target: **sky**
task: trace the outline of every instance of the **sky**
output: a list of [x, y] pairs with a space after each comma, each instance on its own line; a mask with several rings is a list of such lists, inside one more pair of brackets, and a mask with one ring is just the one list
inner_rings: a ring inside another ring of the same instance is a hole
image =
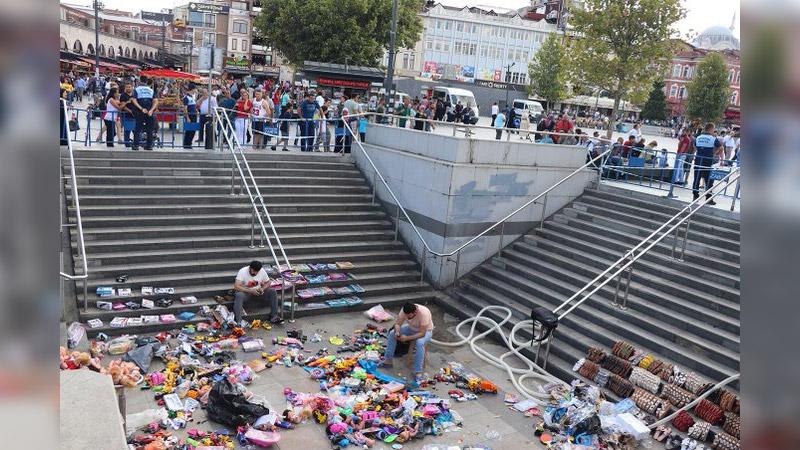
[[[735, 37], [740, 38], [739, 20], [740, 12], [739, 0], [683, 0], [683, 4], [687, 11], [687, 16], [679, 23], [678, 27], [682, 35], [689, 33], [692, 29], [696, 34], [713, 25], [722, 25], [729, 28], [734, 11], [736, 15], [736, 25], [733, 33]], [[157, 12], [162, 8], [167, 8], [188, 3], [188, 0], [101, 0], [106, 7], [137, 12], [143, 10]], [[450, 6], [484, 6], [492, 8], [518, 8], [531, 4], [526, 0], [438, 0], [444, 4]], [[81, 4], [92, 4], [87, 0], [71, 0], [70, 3]]]

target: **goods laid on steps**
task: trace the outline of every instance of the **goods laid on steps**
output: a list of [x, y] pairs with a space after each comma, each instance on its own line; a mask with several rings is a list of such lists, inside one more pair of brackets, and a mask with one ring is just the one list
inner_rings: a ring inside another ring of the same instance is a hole
[[298, 298], [302, 299], [306, 299], [335, 294], [332, 288], [324, 286], [325, 287], [310, 288], [302, 289], [297, 291]]
[[606, 357], [606, 353], [603, 349], [595, 347], [590, 347], [587, 352], [587, 359], [597, 364], [601, 364]]
[[626, 342], [622, 341], [616, 341], [612, 349], [613, 355], [626, 360], [630, 358], [634, 354], [635, 349], [632, 345]]
[[695, 422], [689, 429], [687, 433], [690, 438], [695, 439], [701, 441], [709, 441], [709, 433], [711, 430], [711, 424], [707, 422], [701, 420]]
[[696, 416], [714, 425], [721, 424], [724, 418], [724, 414], [721, 408], [706, 399], [702, 399], [694, 408], [694, 412]]
[[328, 306], [333, 307], [343, 307], [354, 306], [362, 303], [363, 301], [359, 297], [353, 296], [348, 297], [343, 297], [338, 299], [332, 300], [328, 300], [325, 302]]
[[635, 388], [631, 398], [639, 408], [659, 419], [666, 417], [669, 414], [671, 406], [667, 400], [662, 399], [643, 389], [639, 388]]
[[697, 396], [692, 393], [672, 384], [665, 384], [662, 391], [661, 396], [671, 402], [670, 403], [678, 408], [681, 408], [694, 400]]
[[719, 450], [740, 450], [740, 440], [737, 438], [726, 433], [715, 433], [712, 443], [712, 448]]
[[738, 415], [731, 412], [726, 411], [724, 414], [725, 417], [723, 425], [723, 430], [734, 437], [740, 438], [740, 426], [741, 428], [740, 418]]
[[662, 384], [659, 378], [651, 373], [640, 367], [634, 367], [630, 375], [629, 379], [634, 385], [647, 390], [653, 394], [657, 394], [660, 390]]
[[608, 370], [612, 373], [617, 375], [623, 378], [627, 378], [630, 374], [632, 370], [632, 367], [630, 362], [614, 355], [608, 355], [603, 361], [601, 365], [604, 369]]
[[684, 411], [680, 411], [673, 419], [671, 423], [678, 430], [682, 432], [687, 432], [693, 426], [695, 422], [691, 415]]
[[622, 398], [626, 398], [631, 396], [634, 391], [634, 387], [632, 383], [626, 379], [615, 374], [612, 374], [609, 378], [608, 383], [606, 387], [612, 392], [616, 395]]
[[708, 382], [695, 373], [690, 372], [686, 374], [685, 380], [683, 383], [682, 387], [698, 396], [701, 395], [713, 387], [712, 383]]
[[312, 275], [304, 275], [309, 284], [316, 284], [328, 282], [346, 281], [352, 279], [352, 275], [346, 273], [336, 272], [331, 273]]

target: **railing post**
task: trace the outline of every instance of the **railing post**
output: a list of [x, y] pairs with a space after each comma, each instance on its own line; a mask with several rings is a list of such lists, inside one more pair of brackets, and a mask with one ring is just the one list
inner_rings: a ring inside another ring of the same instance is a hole
[[[234, 194], [234, 180], [235, 182], [234, 173], [235, 175], [234, 169], [235, 161], [232, 159], [231, 162], [231, 184], [230, 195], [233, 196]], [[232, 158], [234, 158], [236, 157], [232, 155]]]
[[460, 255], [460, 252], [459, 250], [456, 254], [455, 267], [454, 281], [454, 285], [458, 286], [459, 279], [458, 274], [459, 276]]
[[740, 191], [740, 180], [737, 179], [737, 184], [731, 204], [730, 211], [734, 211], [737, 198], [739, 197]]
[[511, 135], [512, 134], [510, 130], [510, 129], [507, 128], [506, 131], [507, 132], [506, 139], [507, 142], [510, 141]]
[[543, 197], [542, 212], [539, 227], [540, 230], [543, 229], [543, 225], [546, 217], [546, 213], [547, 201], [548, 195], [547, 194]]
[[396, 207], [396, 217], [395, 230], [394, 241], [396, 242], [398, 239], [399, 232], [400, 214], [400, 208], [399, 203]]
[[291, 305], [290, 308], [290, 317], [289, 322], [294, 324], [295, 320], [296, 300], [296, 287], [294, 283], [293, 282], [292, 287]]
[[624, 291], [622, 299], [620, 303], [619, 308], [623, 310], [627, 309], [627, 302], [629, 290], [633, 269], [633, 263], [626, 269], [626, 281], [624, 287]]
[[692, 219], [687, 219], [685, 232], [682, 245], [681, 254], [679, 260], [683, 261], [684, 260], [685, 252], [687, 246], [689, 230], [690, 226], [690, 220]]
[[377, 171], [375, 171], [374, 173], [373, 171], [372, 182], [372, 204], [375, 205], [376, 203], [376, 197], [377, 187], [378, 187], [376, 183]]
[[255, 249], [254, 240], [254, 235], [255, 215], [255, 208], [253, 208], [251, 212], [251, 230], [250, 243], [249, 248], [253, 249], [254, 247]]
[[[83, 309], [85, 313], [87, 311], [88, 303], [88, 295], [87, 282], [88, 282], [87, 278], [83, 278]], [[84, 272], [83, 276], [88, 276], [88, 274]], [[86, 256], [84, 253], [83, 257], [85, 260]]]
[[456, 135], [456, 124], [457, 123], [453, 122], [452, 129], [452, 136], [455, 137]]
[[500, 234], [499, 237], [498, 252], [498, 256], [502, 257], [503, 243], [505, 222], [503, 222], [501, 226]]
[[427, 254], [427, 250], [424, 246], [424, 242], [423, 244], [422, 253], [421, 263], [420, 278], [420, 283], [424, 283], [424, 279], [426, 264]]

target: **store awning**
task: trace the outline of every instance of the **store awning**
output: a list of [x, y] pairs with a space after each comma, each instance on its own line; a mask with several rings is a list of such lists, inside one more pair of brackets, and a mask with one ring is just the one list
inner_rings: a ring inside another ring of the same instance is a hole
[[199, 80], [200, 76], [190, 73], [184, 72], [168, 69], [151, 69], [149, 70], [142, 70], [139, 74], [150, 77], [171, 78], [178, 79]]
[[60, 58], [60, 62], [62, 63], [71, 64], [81, 67], [91, 67], [92, 65], [83, 61], [72, 59], [64, 58]]

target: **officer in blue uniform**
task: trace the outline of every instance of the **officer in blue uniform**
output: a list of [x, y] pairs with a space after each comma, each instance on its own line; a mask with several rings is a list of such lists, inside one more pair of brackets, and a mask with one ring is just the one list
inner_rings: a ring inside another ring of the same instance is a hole
[[[714, 161], [714, 153], [715, 149], [722, 145], [720, 141], [715, 135], [715, 124], [709, 123], [704, 126], [704, 131], [695, 138], [695, 145], [696, 149], [693, 184], [693, 198], [696, 200], [699, 196], [699, 188], [700, 180], [704, 179], [704, 189], [707, 190], [713, 186], [713, 181], [710, 177], [711, 167]], [[708, 205], [714, 205], [715, 201], [709, 200]], [[708, 193], [705, 198], [710, 198], [712, 194]]]
[[142, 131], [146, 131], [146, 140], [144, 150], [153, 150], [155, 126], [155, 118], [154, 113], [157, 109], [158, 105], [158, 100], [155, 95], [154, 89], [149, 85], [147, 76], [141, 76], [139, 85], [134, 90], [132, 100], [136, 122], [132, 150], [138, 150]]

